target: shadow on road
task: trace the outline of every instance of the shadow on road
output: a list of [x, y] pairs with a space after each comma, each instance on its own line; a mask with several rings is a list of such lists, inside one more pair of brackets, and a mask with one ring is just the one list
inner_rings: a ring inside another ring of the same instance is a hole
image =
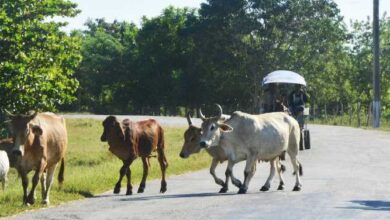
[[358, 206], [344, 207], [342, 208], [351, 209], [370, 210], [381, 211], [390, 211], [390, 201], [372, 200], [354, 200], [349, 202], [360, 205]]
[[223, 194], [217, 193], [192, 193], [190, 194], [184, 194], [166, 195], [149, 196], [143, 197], [129, 197], [121, 199], [119, 200], [122, 201], [144, 201], [160, 199], [181, 198], [189, 198], [193, 197], [195, 198], [208, 197], [225, 196], [229, 196], [238, 195], [235, 193], [227, 193]]

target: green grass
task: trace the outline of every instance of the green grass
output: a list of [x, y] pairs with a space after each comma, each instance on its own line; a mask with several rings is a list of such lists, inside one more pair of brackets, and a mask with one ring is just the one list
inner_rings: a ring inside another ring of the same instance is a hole
[[[120, 169], [122, 162], [110, 153], [108, 149], [107, 143], [100, 142], [100, 137], [102, 130], [101, 122], [89, 119], [83, 120], [78, 119], [76, 120], [67, 120], [69, 140], [68, 149], [66, 155], [65, 180], [62, 189], [60, 189], [57, 181], [57, 170], [50, 196], [51, 207], [70, 201], [90, 197], [108, 190], [112, 190], [118, 178]], [[205, 168], [210, 164], [210, 157], [203, 152], [184, 160], [179, 157], [179, 153], [183, 142], [183, 135], [185, 128], [165, 127], [165, 142], [167, 159], [169, 164], [167, 171], [168, 177], [167, 179], [169, 192], [169, 175], [174, 175]], [[8, 216], [28, 210], [42, 208], [41, 202], [40, 183], [37, 188], [36, 193], [37, 197], [36, 204], [29, 207], [22, 205], [22, 189], [21, 180], [18, 176], [16, 170], [12, 168], [9, 173], [9, 179], [7, 188], [4, 193], [0, 188], [0, 217]], [[139, 158], [131, 165], [132, 171], [132, 182], [134, 187], [133, 191], [136, 192], [140, 180], [142, 176], [142, 164]], [[161, 172], [156, 158], [151, 158], [151, 168], [149, 173], [148, 180], [157, 179], [161, 179]], [[150, 191], [159, 192], [159, 188], [157, 189], [146, 187], [145, 191]], [[29, 179], [31, 180], [33, 172], [30, 172]], [[126, 183], [124, 178], [122, 186]]]

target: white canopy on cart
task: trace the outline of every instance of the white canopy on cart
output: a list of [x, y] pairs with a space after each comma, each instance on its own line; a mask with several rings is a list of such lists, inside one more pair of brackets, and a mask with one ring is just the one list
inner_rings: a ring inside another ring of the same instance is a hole
[[272, 83], [283, 83], [298, 84], [306, 86], [306, 82], [304, 78], [300, 75], [299, 74], [292, 71], [284, 70], [278, 70], [270, 73], [263, 78], [262, 85], [264, 85]]

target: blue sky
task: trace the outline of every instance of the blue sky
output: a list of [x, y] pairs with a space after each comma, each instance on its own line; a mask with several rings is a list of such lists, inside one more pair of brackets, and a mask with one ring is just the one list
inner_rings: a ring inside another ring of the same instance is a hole
[[[64, 19], [70, 23], [66, 29], [66, 30], [77, 29], [83, 29], [83, 25], [88, 18], [100, 18], [104, 17], [107, 21], [112, 21], [115, 19], [122, 21], [122, 20], [131, 21], [139, 25], [142, 16], [152, 17], [157, 16], [161, 13], [163, 9], [170, 5], [178, 7], [191, 7], [198, 8], [202, 2], [207, 2], [204, 0], [108, 0], [71, 0], [77, 3], [82, 11], [77, 17], [69, 19]], [[334, 0], [339, 6], [341, 13], [345, 18], [345, 19], [348, 24], [350, 19], [357, 20], [365, 20], [368, 16], [372, 17], [372, 8], [373, 0]], [[380, 12], [382, 15], [384, 11], [390, 12], [390, 0], [380, 0]]]

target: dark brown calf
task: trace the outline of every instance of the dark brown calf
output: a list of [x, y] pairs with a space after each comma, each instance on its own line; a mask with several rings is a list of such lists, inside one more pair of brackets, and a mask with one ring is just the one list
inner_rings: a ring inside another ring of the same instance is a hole
[[115, 116], [108, 116], [103, 122], [104, 129], [101, 138], [103, 142], [107, 141], [109, 145], [109, 150], [120, 159], [123, 161], [123, 165], [120, 170], [120, 177], [114, 188], [114, 193], [116, 194], [120, 192], [121, 182], [125, 174], [127, 178], [127, 190], [126, 195], [132, 195], [131, 172], [130, 165], [138, 156], [141, 157], [143, 164], [143, 176], [138, 190], [138, 194], [144, 192], [145, 184], [149, 170], [149, 158], [152, 157], [152, 152], [157, 151], [157, 155], [162, 173], [161, 187], [160, 192], [163, 193], [167, 191], [167, 186], [165, 178], [168, 165], [164, 151], [165, 148], [164, 143], [164, 131], [157, 121], [152, 119], [136, 122], [132, 122], [126, 118], [122, 123], [122, 125], [118, 122]]

